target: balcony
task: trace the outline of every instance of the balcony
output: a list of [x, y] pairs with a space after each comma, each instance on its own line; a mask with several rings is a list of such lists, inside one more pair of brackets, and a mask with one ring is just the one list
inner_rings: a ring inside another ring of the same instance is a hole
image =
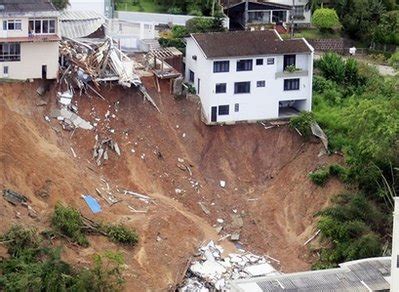
[[308, 76], [308, 70], [300, 69], [301, 68], [297, 68], [294, 70], [285, 70], [280, 72], [276, 72], [275, 75], [275, 77], [276, 79], [281, 78], [289, 78], [304, 77]]

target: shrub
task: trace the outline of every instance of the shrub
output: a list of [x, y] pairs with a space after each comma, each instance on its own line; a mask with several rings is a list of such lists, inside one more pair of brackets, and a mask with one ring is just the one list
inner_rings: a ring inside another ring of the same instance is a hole
[[312, 181], [314, 183], [319, 186], [324, 186], [328, 180], [330, 175], [330, 174], [328, 170], [329, 169], [323, 168], [310, 173], [309, 172], [309, 177]]
[[340, 165], [336, 164], [333, 164], [329, 166], [329, 173], [331, 176], [335, 176], [342, 180], [344, 182], [348, 182], [349, 178], [348, 177], [348, 170], [344, 167]]
[[138, 237], [137, 233], [133, 230], [129, 229], [120, 223], [119, 225], [106, 225], [105, 228], [104, 228], [108, 236], [112, 241], [123, 244], [132, 246], [136, 245], [138, 241]]
[[167, 11], [167, 13], [172, 14], [183, 14], [183, 10], [179, 7], [175, 6], [170, 7]]
[[326, 90], [337, 89], [337, 85], [330, 80], [328, 80], [322, 76], [316, 75], [313, 79], [313, 90], [318, 93], [322, 93], [326, 91]]
[[393, 67], [398, 70], [399, 70], [399, 51], [392, 54], [392, 55], [389, 59], [388, 61], [389, 65]]
[[315, 10], [312, 16], [312, 24], [318, 28], [321, 32], [327, 32], [339, 27], [340, 25], [339, 19], [337, 14], [335, 10], [334, 9], [326, 8], [320, 8]]
[[83, 221], [79, 211], [71, 207], [66, 207], [59, 203], [57, 203], [52, 219], [52, 225], [55, 229], [57, 231], [73, 240], [75, 242], [82, 246], [88, 246], [89, 242], [83, 232]]
[[36, 234], [37, 230], [33, 228], [29, 229], [25, 229], [19, 225], [13, 225], [1, 238], [8, 250], [8, 253], [13, 256], [17, 256], [21, 254], [21, 252], [27, 249], [36, 249], [39, 245], [39, 240]]
[[292, 118], [290, 122], [290, 126], [296, 129], [306, 138], [310, 137], [311, 135], [311, 126], [315, 121], [314, 117], [312, 112], [302, 112], [301, 114], [297, 116]]
[[185, 37], [189, 35], [188, 31], [185, 26], [175, 25], [172, 28], [171, 33], [172, 31], [172, 37], [175, 38], [181, 38]]
[[339, 84], [344, 82], [345, 76], [345, 72], [346, 68], [344, 60], [338, 55], [334, 53], [327, 53], [322, 56], [322, 58], [317, 62], [317, 67], [321, 72], [324, 77], [329, 80], [335, 81]]

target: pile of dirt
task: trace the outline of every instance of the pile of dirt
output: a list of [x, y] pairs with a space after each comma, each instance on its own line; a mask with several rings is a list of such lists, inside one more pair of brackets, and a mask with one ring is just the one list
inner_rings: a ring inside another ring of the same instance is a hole
[[[161, 93], [157, 92], [152, 79], [145, 79], [145, 85], [160, 108], [161, 114], [141, 97], [136, 88], [105, 87], [100, 90], [106, 101], [94, 96], [75, 94], [74, 99], [80, 116], [95, 125], [94, 131], [78, 129], [72, 132], [63, 131], [56, 120], [49, 122], [44, 119], [56, 108], [56, 85], [43, 97], [38, 97], [35, 92], [40, 82], [4, 84], [0, 85], [0, 105], [1, 109], [0, 134], [0, 187], [12, 189], [27, 196], [31, 206], [40, 214], [32, 219], [24, 207], [15, 207], [0, 198], [0, 218], [7, 218], [0, 231], [5, 231], [12, 223], [36, 226], [40, 229], [48, 228], [50, 215], [56, 202], [61, 201], [78, 208], [87, 216], [104, 221], [121, 222], [137, 229], [141, 239], [139, 245], [133, 249], [121, 248], [101, 237], [93, 237], [89, 248], [84, 249], [68, 245], [63, 249], [66, 260], [84, 265], [90, 263], [91, 254], [109, 249], [123, 251], [127, 266], [126, 277], [128, 289], [133, 291], [163, 289], [173, 286], [179, 280], [191, 255], [204, 240], [216, 240], [230, 233], [240, 232], [240, 243], [249, 251], [260, 254], [266, 254], [279, 260], [282, 270], [288, 272], [308, 269], [312, 261], [303, 244], [314, 232], [314, 213], [327, 204], [330, 197], [343, 189], [341, 184], [332, 178], [323, 189], [316, 186], [307, 179], [307, 174], [321, 165], [337, 162], [341, 157], [320, 155], [323, 145], [316, 141], [306, 142], [286, 125], [266, 130], [261, 124], [242, 124], [231, 126], [207, 126], [201, 123], [198, 102], [184, 99], [176, 100], [169, 95], [169, 82], [161, 82]], [[104, 211], [93, 216], [81, 197], [82, 193], [96, 196], [96, 188], [107, 192], [107, 183], [111, 190], [126, 189], [151, 196], [156, 202], [147, 204], [128, 195], [117, 194], [122, 201], [111, 206], [103, 199], [97, 197]], [[110, 153], [102, 165], [97, 166], [93, 154], [96, 138], [101, 139], [110, 138], [119, 144], [121, 155]], [[228, 251], [234, 251], [233, 243], [223, 239], [220, 243]], [[218, 235], [214, 226], [224, 227]], [[226, 186], [222, 187], [220, 181], [224, 181]]]

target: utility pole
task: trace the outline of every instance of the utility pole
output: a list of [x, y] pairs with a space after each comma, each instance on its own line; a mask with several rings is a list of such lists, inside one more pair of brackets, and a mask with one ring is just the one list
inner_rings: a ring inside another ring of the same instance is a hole
[[245, 14], [244, 12], [245, 16], [244, 14], [245, 21], [244, 19], [245, 25], [245, 29], [247, 29], [247, 26], [249, 17], [248, 13], [249, 7], [249, 0], [246, 0], [245, 5]]
[[291, 18], [291, 38], [295, 37], [294, 36], [294, 21], [295, 5], [295, 0], [292, 0]]

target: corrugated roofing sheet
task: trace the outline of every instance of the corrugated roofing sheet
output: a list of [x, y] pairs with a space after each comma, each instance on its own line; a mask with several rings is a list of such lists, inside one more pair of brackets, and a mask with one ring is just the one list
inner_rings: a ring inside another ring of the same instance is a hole
[[85, 37], [89, 35], [98, 30], [101, 26], [105, 24], [105, 19], [99, 14], [93, 11], [63, 11], [60, 16], [60, 20], [61, 36], [69, 38], [78, 38]]

